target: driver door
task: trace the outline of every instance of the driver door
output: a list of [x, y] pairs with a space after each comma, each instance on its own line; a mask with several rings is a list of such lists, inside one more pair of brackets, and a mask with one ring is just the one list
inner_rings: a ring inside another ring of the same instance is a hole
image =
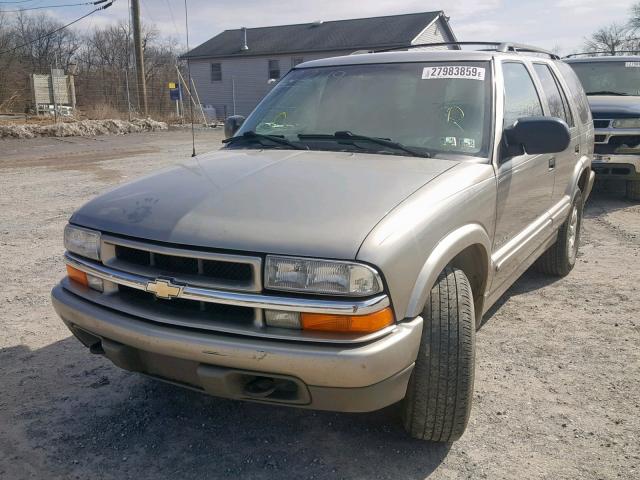
[[[517, 269], [533, 252], [540, 243], [539, 235], [544, 234], [546, 213], [552, 207], [555, 170], [554, 162], [555, 158], [552, 154], [534, 155], [525, 154], [507, 158], [501, 158], [498, 170], [496, 229], [494, 240], [493, 257], [497, 270], [494, 277], [492, 289], [498, 288], [514, 274]], [[543, 115], [542, 103], [529, 68], [523, 62], [509, 61], [502, 64], [504, 83], [504, 128], [511, 126], [518, 118]]]

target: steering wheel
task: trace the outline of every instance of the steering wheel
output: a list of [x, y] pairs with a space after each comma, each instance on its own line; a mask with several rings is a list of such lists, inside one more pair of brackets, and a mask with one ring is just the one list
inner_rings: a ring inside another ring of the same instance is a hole
[[448, 125], [452, 125], [458, 128], [462, 132], [466, 131], [465, 130], [462, 125], [463, 121], [465, 117], [465, 113], [462, 107], [454, 104], [444, 106], [445, 117]]
[[285, 120], [287, 119], [287, 113], [286, 111], [282, 111], [277, 114], [274, 117], [271, 123], [275, 125], [283, 125]]

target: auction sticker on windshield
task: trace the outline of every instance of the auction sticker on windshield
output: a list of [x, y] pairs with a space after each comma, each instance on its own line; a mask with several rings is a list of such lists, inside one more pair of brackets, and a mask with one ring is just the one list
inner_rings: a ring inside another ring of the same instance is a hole
[[640, 68], [640, 62], [634, 61], [628, 61], [630, 62], [625, 62], [625, 67], [630, 68]]
[[463, 79], [484, 80], [485, 76], [485, 68], [472, 66], [435, 66], [433, 67], [424, 67], [422, 75], [422, 79]]

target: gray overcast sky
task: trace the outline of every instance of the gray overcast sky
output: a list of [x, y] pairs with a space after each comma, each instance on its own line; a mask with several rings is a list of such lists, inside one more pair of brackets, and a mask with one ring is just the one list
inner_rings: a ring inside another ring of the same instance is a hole
[[[377, 0], [366, 2], [338, 0], [245, 0], [241, 1], [217, 0], [188, 0], [190, 20], [191, 48], [226, 29], [310, 22], [316, 20], [330, 20], [438, 10], [443, 10], [450, 16], [453, 29], [460, 40], [506, 40], [533, 44], [550, 49], [559, 46], [563, 54], [581, 46], [584, 38], [598, 28], [613, 22], [626, 22], [633, 0], [465, 0], [449, 1], [399, 0]], [[143, 21], [155, 24], [161, 32], [175, 37], [184, 44], [184, 0], [141, 0]], [[82, 21], [78, 26], [85, 29], [127, 18], [127, 0], [116, 0], [112, 7]], [[55, 8], [49, 11], [64, 20], [73, 20], [91, 7]], [[51, 0], [33, 0], [30, 6], [55, 4]]]

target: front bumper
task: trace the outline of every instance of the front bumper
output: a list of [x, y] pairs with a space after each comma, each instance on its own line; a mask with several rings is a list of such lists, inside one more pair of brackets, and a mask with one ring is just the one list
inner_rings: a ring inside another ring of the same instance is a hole
[[[99, 340], [107, 357], [119, 366], [200, 390], [217, 396], [285, 404], [318, 409], [355, 412], [373, 411], [399, 401], [404, 397], [409, 379], [418, 351], [423, 322], [421, 317], [397, 324], [388, 335], [369, 343], [355, 345], [290, 342], [220, 334], [192, 329], [168, 326], [139, 319], [87, 301], [58, 285], [51, 291], [54, 309], [75, 335], [87, 345], [87, 338]], [[237, 382], [252, 375], [287, 380], [298, 385], [300, 394], [294, 399], [270, 398], [258, 399], [246, 394]]]
[[598, 178], [605, 179], [615, 179], [640, 180], [640, 155], [622, 154], [595, 154], [592, 163], [592, 168]]

